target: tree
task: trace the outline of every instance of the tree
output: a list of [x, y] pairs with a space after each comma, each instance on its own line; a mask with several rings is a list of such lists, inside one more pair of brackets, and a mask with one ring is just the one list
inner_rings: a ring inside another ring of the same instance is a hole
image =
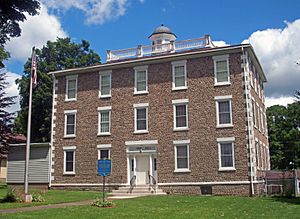
[[0, 72], [0, 160], [4, 157], [6, 156], [8, 149], [8, 145], [10, 138], [10, 134], [12, 130], [12, 121], [14, 113], [9, 113], [4, 109], [10, 106], [15, 103], [14, 102], [15, 96], [9, 96], [11, 97], [6, 96], [6, 94], [5, 89], [8, 83], [6, 81], [6, 75], [4, 72]]
[[16, 37], [20, 36], [21, 32], [20, 25], [19, 27], [19, 22], [23, 22], [26, 18], [24, 14], [25, 12], [32, 16], [37, 15], [38, 13], [38, 9], [40, 9], [40, 4], [38, 1], [34, 0], [2, 0], [0, 6], [0, 45], [2, 46], [12, 37]]
[[290, 104], [286, 107], [277, 105], [267, 108], [268, 131], [269, 133], [270, 150], [271, 164], [273, 169], [281, 169], [292, 168], [292, 165], [289, 163], [294, 161], [295, 167], [300, 167], [300, 102], [294, 102], [296, 103]]
[[[58, 70], [80, 67], [88, 66], [100, 63], [100, 56], [90, 49], [90, 45], [88, 41], [82, 40], [82, 42], [78, 44], [71, 42], [70, 38], [58, 38], [55, 42], [48, 41], [46, 45], [41, 49], [36, 49], [37, 59], [37, 64], [38, 86], [33, 90], [32, 109], [32, 125], [31, 138], [33, 142], [44, 142], [50, 140], [52, 103], [52, 79], [47, 73]], [[20, 103], [21, 109], [15, 121], [15, 131], [19, 133], [26, 134], [29, 91], [30, 68], [31, 66], [31, 61], [30, 57], [24, 66], [24, 74], [21, 79], [17, 81], [20, 97]]]

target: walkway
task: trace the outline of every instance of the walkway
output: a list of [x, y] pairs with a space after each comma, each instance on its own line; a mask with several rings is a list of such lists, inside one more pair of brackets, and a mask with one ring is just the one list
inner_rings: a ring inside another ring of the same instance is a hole
[[[24, 207], [15, 208], [5, 209], [0, 209], [0, 215], [3, 214], [18, 213], [22, 212], [39, 211], [37, 210], [52, 209], [68, 207], [76, 206], [91, 205], [93, 201], [94, 200], [86, 200], [84, 201], [74, 202], [64, 203], [52, 204], [36, 206]], [[136, 196], [111, 196], [106, 198], [109, 200], [116, 199], [123, 199], [136, 198]]]
[[48, 209], [62, 208], [66, 207], [75, 206], [90, 205], [92, 202], [92, 200], [87, 200], [83, 201], [66, 203], [52, 204], [36, 206], [24, 207], [15, 208], [7, 209], [2, 209], [0, 210], [0, 214], [5, 214], [14, 213], [25, 212], [41, 210]]

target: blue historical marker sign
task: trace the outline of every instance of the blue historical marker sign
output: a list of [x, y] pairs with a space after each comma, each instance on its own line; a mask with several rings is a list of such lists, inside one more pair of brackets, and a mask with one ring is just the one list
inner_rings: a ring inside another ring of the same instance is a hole
[[110, 175], [111, 171], [111, 160], [107, 159], [103, 160], [98, 160], [98, 175], [100, 175], [104, 177]]

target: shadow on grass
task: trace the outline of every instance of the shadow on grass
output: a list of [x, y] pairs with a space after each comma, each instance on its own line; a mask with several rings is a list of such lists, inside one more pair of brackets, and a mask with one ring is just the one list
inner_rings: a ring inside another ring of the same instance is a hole
[[287, 203], [296, 205], [300, 205], [300, 197], [272, 197], [272, 200], [279, 202]]

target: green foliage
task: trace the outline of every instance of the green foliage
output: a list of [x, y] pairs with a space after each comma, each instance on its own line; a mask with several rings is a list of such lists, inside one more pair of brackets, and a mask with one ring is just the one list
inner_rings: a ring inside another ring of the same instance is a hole
[[115, 205], [115, 203], [111, 201], [105, 200], [103, 202], [103, 199], [97, 198], [92, 204], [92, 206], [101, 207], [105, 207], [103, 208], [108, 207], [114, 207]]
[[[38, 86], [33, 90], [32, 109], [32, 124], [31, 122], [32, 130], [32, 142], [44, 142], [50, 140], [51, 121], [52, 103], [52, 78], [47, 73], [54, 71], [72, 68], [88, 66], [100, 63], [100, 56], [88, 47], [91, 45], [85, 40], [78, 44], [71, 42], [71, 38], [58, 38], [55, 42], [48, 41], [46, 45], [41, 49], [36, 49], [37, 59], [37, 64]], [[30, 74], [31, 60], [30, 57], [24, 66], [24, 74], [21, 79], [16, 81], [19, 89], [21, 109], [15, 121], [15, 131], [26, 135], [27, 115], [28, 110], [29, 88]]]
[[13, 113], [6, 112], [8, 111], [5, 109], [13, 104], [16, 97], [12, 96], [10, 97], [6, 96], [6, 94], [5, 89], [8, 83], [6, 81], [6, 75], [4, 72], [0, 72], [0, 159], [6, 156], [8, 149], [8, 145], [10, 140], [10, 136], [12, 125]]
[[4, 67], [3, 61], [9, 58], [10, 56], [8, 52], [6, 51], [5, 50], [1, 45], [0, 47], [0, 69]]
[[296, 103], [290, 104], [286, 107], [277, 105], [267, 108], [267, 116], [269, 137], [270, 147], [270, 153], [272, 169], [292, 169], [293, 167], [289, 162], [293, 162], [295, 167], [300, 167], [300, 102], [294, 102]]
[[45, 199], [41, 194], [37, 193], [33, 193], [32, 196], [32, 202], [45, 202]]
[[38, 14], [38, 9], [40, 8], [40, 4], [38, 1], [34, 0], [1, 0], [0, 9], [0, 44], [2, 46], [12, 37], [16, 37], [20, 36], [21, 32], [21, 30], [19, 26], [19, 22], [23, 22], [26, 18], [24, 14], [25, 12], [30, 15], [33, 16]]
[[7, 190], [6, 196], [0, 201], [3, 202], [17, 202], [18, 199], [16, 193], [14, 189], [10, 187], [8, 187]]

